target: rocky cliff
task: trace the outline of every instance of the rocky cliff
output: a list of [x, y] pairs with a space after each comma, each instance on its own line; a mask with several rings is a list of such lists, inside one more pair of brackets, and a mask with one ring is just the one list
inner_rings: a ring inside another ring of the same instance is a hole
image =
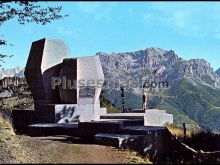
[[104, 74], [106, 79], [109, 80], [116, 79], [121, 81], [134, 80], [160, 81], [170, 82], [168, 83], [172, 84], [176, 81], [184, 77], [192, 77], [200, 79], [207, 83], [211, 83], [214, 87], [220, 86], [220, 78], [217, 73], [215, 73], [213, 69], [208, 62], [203, 59], [199, 59], [185, 60], [181, 58], [172, 50], [167, 51], [159, 48], [148, 48], [146, 49], [132, 52], [118, 53], [109, 53], [111, 54], [99, 52], [96, 54], [99, 55], [102, 65]]

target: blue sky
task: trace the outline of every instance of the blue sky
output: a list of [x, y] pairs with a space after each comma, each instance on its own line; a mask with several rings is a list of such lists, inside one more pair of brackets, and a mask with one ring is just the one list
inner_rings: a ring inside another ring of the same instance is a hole
[[14, 54], [13, 58], [7, 59], [5, 64], [1, 64], [4, 68], [11, 68], [16, 66], [25, 67], [32, 41], [38, 40], [42, 38], [58, 39], [62, 39], [69, 48], [72, 57], [92, 55], [99, 51], [106, 52], [117, 52], [134, 51], [151, 47], [157, 47], [168, 50], [173, 50], [181, 57], [185, 59], [202, 58], [208, 61], [215, 70], [220, 67], [220, 2], [128, 2], [39, 2], [45, 6], [63, 6], [62, 12], [70, 16], [43, 26], [32, 23], [24, 25], [19, 25], [16, 20], [11, 20], [1, 26], [0, 34], [3, 34], [5, 39], [15, 46], [0, 47], [0, 51], [7, 54]]

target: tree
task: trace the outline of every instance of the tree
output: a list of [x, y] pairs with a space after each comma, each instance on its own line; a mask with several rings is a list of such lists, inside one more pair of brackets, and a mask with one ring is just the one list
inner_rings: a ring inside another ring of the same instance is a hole
[[[6, 22], [15, 19], [19, 22], [17, 23], [24, 25], [24, 24], [33, 22], [38, 24], [45, 25], [50, 22], [55, 20], [62, 19], [69, 15], [61, 15], [60, 13], [62, 9], [62, 7], [61, 6], [55, 7], [42, 7], [36, 3], [38, 1], [30, 1], [32, 2], [26, 1], [0, 1], [0, 27]], [[0, 42], [0, 46], [5, 46], [9, 45], [12, 46], [14, 45], [7, 43], [9, 42], [2, 38], [5, 36], [1, 34]], [[7, 57], [12, 57], [12, 55], [8, 55], [2, 54], [0, 51], [0, 61], [4, 62], [4, 58]]]

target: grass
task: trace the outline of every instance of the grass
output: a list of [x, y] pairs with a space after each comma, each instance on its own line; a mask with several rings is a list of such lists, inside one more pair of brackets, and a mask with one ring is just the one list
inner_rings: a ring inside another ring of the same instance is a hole
[[211, 132], [205, 132], [201, 130], [194, 130], [186, 129], [186, 137], [184, 140], [184, 132], [183, 128], [177, 127], [177, 126], [173, 124], [168, 124], [170, 125], [166, 125], [166, 126], [171, 133], [173, 135], [177, 137], [178, 139], [194, 149], [198, 151], [201, 150], [207, 152], [209, 152], [220, 151], [220, 134], [215, 134]]
[[207, 152], [209, 152], [220, 151], [220, 135], [218, 134], [214, 134], [210, 132], [206, 132], [200, 131], [202, 132], [194, 133], [190, 136], [192, 137], [186, 139], [185, 143], [197, 150], [201, 150]]
[[15, 134], [14, 132], [11, 124], [10, 121], [7, 120], [2, 117], [0, 113], [0, 141], [3, 142], [4, 142], [11, 139], [11, 136], [14, 136]]
[[123, 152], [123, 156], [124, 156], [132, 162], [130, 163], [141, 164], [154, 164], [149, 160], [150, 159], [145, 156], [145, 157], [140, 156], [137, 152], [129, 151], [123, 151], [122, 154]]
[[179, 141], [186, 146], [194, 151], [195, 151], [192, 156], [189, 151], [183, 152], [181, 152], [181, 150], [178, 146], [177, 150], [178, 154], [175, 157], [175, 159], [179, 160], [179, 155], [180, 157], [180, 162], [186, 162], [191, 164], [192, 162], [193, 164], [196, 162], [200, 164], [219, 164], [220, 162], [220, 134], [214, 134], [210, 132], [205, 132], [201, 130], [197, 131], [187, 130], [186, 133], [186, 138], [184, 138], [184, 133], [183, 129], [178, 127], [174, 125], [167, 125], [167, 129], [168, 128], [172, 135], [176, 136]]
[[1, 112], [0, 115], [0, 155], [2, 156], [0, 160], [0, 162], [6, 163], [6, 164], [10, 163], [11, 165], [12, 161], [14, 163], [23, 163], [30, 162], [31, 159], [29, 154], [27, 150], [21, 147], [20, 142], [21, 141], [19, 137], [16, 137], [11, 124], [9, 120], [3, 118]]
[[[171, 133], [171, 134], [175, 136], [179, 139], [183, 139], [184, 137], [184, 132], [183, 128], [179, 127], [178, 127], [174, 124], [170, 124], [166, 125], [166, 126]], [[191, 137], [193, 133], [193, 131], [188, 129], [186, 129], [186, 138], [191, 138]]]
[[119, 111], [112, 103], [108, 101], [104, 98], [102, 98], [104, 97], [100, 98], [100, 103], [101, 105], [99, 106], [107, 108], [107, 113], [118, 113]]

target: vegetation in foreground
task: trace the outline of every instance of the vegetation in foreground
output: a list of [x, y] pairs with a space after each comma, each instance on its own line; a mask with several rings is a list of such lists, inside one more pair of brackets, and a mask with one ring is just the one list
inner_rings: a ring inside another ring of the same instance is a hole
[[31, 159], [28, 155], [26, 151], [21, 148], [19, 141], [19, 137], [18, 139], [15, 135], [12, 127], [10, 121], [7, 121], [9, 120], [3, 118], [1, 114], [0, 115], [0, 154], [0, 163], [23, 163], [30, 162]]
[[[20, 139], [15, 136], [10, 122], [10, 115], [11, 109], [18, 107], [21, 108], [30, 107], [31, 102], [31, 98], [28, 99], [24, 97], [17, 96], [12, 98], [4, 99], [1, 105], [5, 107], [1, 111], [5, 115], [1, 114], [0, 123], [0, 142], [1, 148], [5, 148], [0, 152], [1, 158], [0, 162], [30, 162], [31, 158], [27, 158], [27, 154], [25, 155], [26, 151], [20, 146], [19, 141]], [[202, 130], [192, 129], [186, 129], [186, 137], [185, 137], [183, 128], [177, 126], [173, 124], [171, 125], [167, 125], [167, 127], [172, 134], [179, 140], [190, 147], [196, 151], [199, 151], [202, 155], [208, 159], [212, 158], [212, 162], [218, 163], [220, 162], [219, 158], [220, 158], [219, 154], [220, 146], [218, 143], [220, 142], [220, 135], [213, 134], [209, 132], [203, 132]], [[130, 162], [135, 163], [152, 163], [146, 157], [144, 158], [135, 152], [123, 151], [125, 158], [129, 159]], [[107, 108], [109, 113], [115, 113], [119, 111], [114, 105], [107, 101], [101, 98], [101, 105]], [[7, 106], [8, 103], [11, 106]], [[31, 160], [34, 162], [34, 159]], [[201, 162], [202, 164], [202, 159]]]
[[211, 152], [220, 151], [220, 134], [215, 134], [211, 132], [205, 132], [202, 130], [194, 130], [186, 129], [186, 133], [184, 135], [184, 129], [173, 124], [168, 124], [170, 125], [167, 125], [168, 130], [172, 133], [171, 134], [178, 138], [180, 141], [188, 145], [194, 149], [196, 150], [200, 150], [206, 152]]
[[187, 129], [185, 133], [184, 134], [184, 129], [180, 127], [178, 127], [173, 124], [169, 125], [167, 125], [168, 130], [172, 133], [171, 134], [175, 136], [182, 144], [186, 148], [191, 152], [194, 156], [193, 156], [197, 163], [204, 164], [210, 163], [215, 164], [219, 164], [220, 162], [220, 134], [216, 134], [209, 132], [204, 132], [203, 130], [197, 131]]

